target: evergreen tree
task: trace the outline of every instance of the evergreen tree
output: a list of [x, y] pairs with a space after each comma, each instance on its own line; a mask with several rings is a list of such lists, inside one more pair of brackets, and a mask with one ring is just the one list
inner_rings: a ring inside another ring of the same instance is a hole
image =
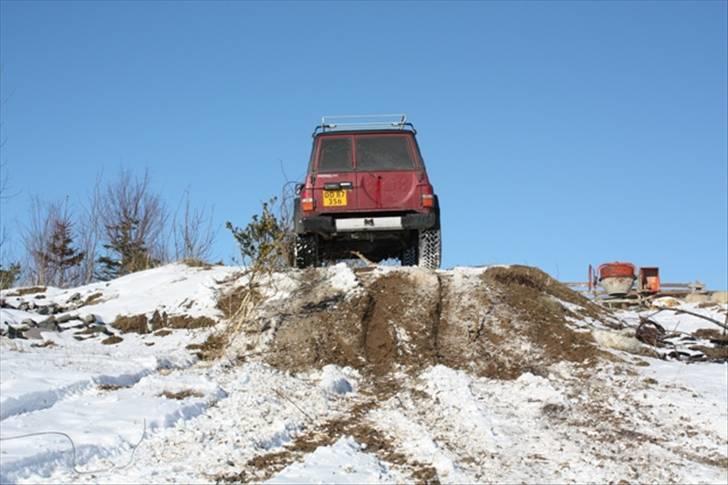
[[0, 290], [8, 289], [12, 287], [16, 281], [21, 271], [21, 266], [17, 263], [12, 263], [9, 267], [5, 268], [0, 263]]
[[105, 229], [110, 236], [108, 242], [102, 246], [110, 253], [97, 259], [100, 266], [98, 277], [103, 280], [108, 280], [134, 272], [150, 268], [157, 263], [151, 256], [149, 251], [142, 240], [137, 236], [139, 221], [131, 216], [126, 216], [117, 224], [108, 224]]
[[49, 274], [49, 283], [56, 286], [63, 287], [68, 283], [70, 271], [81, 263], [85, 254], [73, 247], [72, 223], [68, 217], [60, 217], [53, 220], [49, 239], [46, 247], [41, 250], [43, 253], [38, 255], [40, 259], [47, 262]]

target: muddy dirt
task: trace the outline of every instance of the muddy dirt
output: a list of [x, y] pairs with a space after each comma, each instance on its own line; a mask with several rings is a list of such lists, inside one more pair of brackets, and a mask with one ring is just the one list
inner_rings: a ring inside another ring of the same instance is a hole
[[[265, 360], [273, 366], [290, 371], [300, 371], [329, 364], [354, 367], [376, 375], [383, 375], [397, 368], [412, 371], [438, 363], [493, 378], [513, 379], [525, 372], [544, 375], [551, 364], [565, 360], [591, 367], [599, 358], [609, 358], [597, 348], [589, 332], [569, 325], [567, 320], [588, 317], [598, 320], [605, 318], [606, 312], [537, 269], [521, 266], [491, 268], [480, 274], [459, 276], [416, 269], [387, 272], [356, 272], [362, 289], [354, 295], [344, 296], [314, 272], [289, 299], [258, 309], [255, 322], [245, 331], [270, 335]], [[568, 309], [559, 300], [580, 306]]]

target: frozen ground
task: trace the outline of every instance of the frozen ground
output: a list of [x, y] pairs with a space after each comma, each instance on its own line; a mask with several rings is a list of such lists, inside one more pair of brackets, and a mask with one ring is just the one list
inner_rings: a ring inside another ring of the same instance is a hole
[[[79, 319], [90, 312], [109, 325], [120, 315], [154, 314], [205, 316], [220, 323], [212, 327], [143, 334], [113, 332], [123, 339], [112, 345], [103, 344], [104, 334], [78, 340], [74, 329], [44, 332], [41, 340], [0, 339], [0, 483], [180, 483], [256, 481], [279, 483], [505, 482], [583, 483], [587, 482], [728, 483], [728, 366], [724, 363], [663, 360], [647, 346], [632, 343], [631, 352], [616, 350], [627, 335], [608, 328], [617, 319], [638, 321], [637, 313], [600, 314], [578, 299], [502, 267], [487, 277], [487, 268], [461, 268], [442, 272], [391, 268], [353, 272], [345, 266], [275, 275], [265, 280], [261, 305], [217, 360], [199, 360], [197, 345], [228, 325], [217, 300], [246, 280], [229, 267], [197, 268], [172, 265], [102, 284], [14, 297], [2, 294], [14, 306], [30, 300], [65, 303], [77, 292], [85, 298], [100, 293], [92, 303], [72, 310]], [[695, 317], [664, 312], [651, 317], [667, 329], [687, 333], [716, 326]], [[27, 318], [42, 318], [36, 312], [2, 309], [2, 322], [13, 325]], [[724, 320], [726, 307], [697, 308], [685, 307]], [[590, 335], [602, 331], [598, 345]]]

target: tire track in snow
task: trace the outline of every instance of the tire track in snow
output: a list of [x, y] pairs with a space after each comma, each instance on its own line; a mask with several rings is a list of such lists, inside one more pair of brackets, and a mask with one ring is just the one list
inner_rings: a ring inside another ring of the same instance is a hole
[[[92, 461], [113, 457], [128, 451], [138, 441], [145, 421], [147, 437], [151, 436], [158, 430], [170, 427], [203, 414], [213, 404], [226, 397], [226, 393], [219, 387], [202, 376], [169, 374], [165, 376], [155, 375], [144, 376], [131, 387], [125, 387], [108, 392], [100, 392], [94, 387], [89, 387], [85, 390], [56, 403], [51, 407], [21, 416], [12, 416], [2, 422], [2, 433], [4, 437], [51, 431], [62, 431], [73, 439], [76, 452], [76, 466], [83, 466]], [[41, 435], [3, 442], [0, 458], [0, 483], [10, 483], [32, 476], [49, 476], [60, 467], [66, 469], [73, 467], [69, 441], [56, 436]], [[111, 465], [105, 463], [90, 468], [97, 469], [108, 469]], [[187, 395], [178, 400], [174, 395]]]
[[50, 408], [62, 400], [70, 398], [99, 385], [107, 385], [123, 387], [133, 386], [143, 378], [158, 373], [163, 369], [180, 369], [189, 367], [194, 363], [193, 359], [183, 365], [172, 363], [168, 358], [155, 358], [155, 367], [145, 367], [135, 372], [127, 372], [116, 374], [100, 374], [83, 378], [69, 384], [58, 387], [24, 393], [14, 396], [8, 396], [9, 392], [5, 391], [5, 395], [0, 401], [0, 422], [11, 417], [43, 410]]

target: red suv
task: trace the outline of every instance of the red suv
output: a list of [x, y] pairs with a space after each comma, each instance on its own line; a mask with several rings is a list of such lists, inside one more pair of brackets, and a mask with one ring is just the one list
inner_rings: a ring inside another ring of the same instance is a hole
[[313, 133], [314, 141], [305, 183], [300, 185], [294, 211], [295, 236], [295, 262], [297, 267], [319, 266], [322, 262], [351, 258], [357, 252], [374, 262], [397, 257], [403, 265], [416, 265], [434, 269], [439, 268], [441, 255], [440, 216], [438, 199], [428, 178], [415, 135], [416, 131], [404, 116], [385, 117], [335, 117], [345, 122], [334, 123], [332, 117], [324, 117]]

